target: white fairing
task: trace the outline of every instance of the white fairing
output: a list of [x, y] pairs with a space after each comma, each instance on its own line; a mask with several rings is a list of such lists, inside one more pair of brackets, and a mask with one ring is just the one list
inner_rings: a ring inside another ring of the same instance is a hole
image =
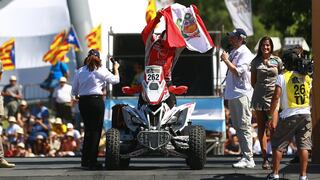
[[193, 113], [196, 104], [194, 101], [193, 103], [189, 103], [181, 105], [177, 107], [174, 107], [168, 111], [166, 111], [162, 119], [161, 118], [161, 122], [160, 126], [167, 124], [172, 124], [172, 127], [174, 131], [182, 130], [190, 121], [191, 114]]
[[158, 104], [163, 101], [169, 97], [169, 92], [166, 83], [164, 79], [163, 71], [161, 66], [151, 65], [153, 66], [146, 66], [145, 71], [145, 78], [142, 84], [143, 89], [142, 94], [143, 99], [149, 104], [153, 105]]

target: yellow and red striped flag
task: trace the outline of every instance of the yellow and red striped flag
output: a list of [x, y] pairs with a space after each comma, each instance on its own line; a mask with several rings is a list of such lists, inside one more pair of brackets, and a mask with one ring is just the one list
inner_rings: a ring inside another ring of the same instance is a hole
[[156, 5], [156, 0], [148, 0], [148, 4], [146, 12], [146, 21], [147, 23], [156, 17], [156, 10], [157, 12]]
[[88, 43], [87, 45], [89, 49], [95, 49], [99, 51], [103, 50], [102, 49], [101, 36], [101, 23], [100, 25], [92, 29], [90, 33], [86, 36], [87, 43]]
[[15, 69], [15, 42], [14, 38], [13, 38], [3, 43], [0, 47], [0, 58], [2, 62], [4, 71], [5, 70], [11, 70]]
[[43, 60], [46, 62], [50, 62], [53, 66], [54, 65], [59, 61], [65, 61], [69, 59], [64, 56], [69, 52], [70, 48], [71, 50], [71, 46], [66, 40], [66, 35], [65, 31], [63, 31], [55, 36], [51, 44], [48, 52], [43, 56]]

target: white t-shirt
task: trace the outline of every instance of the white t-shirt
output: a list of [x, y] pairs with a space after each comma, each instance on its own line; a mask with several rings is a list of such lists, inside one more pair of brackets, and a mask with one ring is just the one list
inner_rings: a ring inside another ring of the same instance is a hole
[[72, 93], [71, 95], [72, 87], [72, 86], [68, 84], [65, 83], [61, 88], [60, 84], [57, 88], [55, 88], [53, 95], [53, 96], [56, 100], [57, 103], [67, 103], [71, 102], [72, 98]]
[[250, 64], [254, 57], [254, 56], [251, 52], [245, 45], [241, 45], [238, 49], [232, 50], [229, 57], [230, 61], [236, 66], [236, 69], [238, 73], [237, 75], [234, 74], [230, 71], [228, 71], [226, 79], [226, 86], [225, 93], [224, 95], [225, 99], [232, 99], [241, 97], [245, 95], [249, 97], [251, 100], [253, 92], [253, 89], [251, 85], [251, 79]]
[[285, 118], [295, 115], [300, 114], [311, 114], [310, 109], [310, 105], [309, 107], [299, 108], [289, 108], [288, 104], [288, 100], [286, 86], [285, 79], [283, 74], [280, 74], [277, 79], [276, 84], [276, 86], [281, 87], [282, 91], [280, 98], [280, 106], [282, 110], [280, 114], [280, 118], [284, 119]]

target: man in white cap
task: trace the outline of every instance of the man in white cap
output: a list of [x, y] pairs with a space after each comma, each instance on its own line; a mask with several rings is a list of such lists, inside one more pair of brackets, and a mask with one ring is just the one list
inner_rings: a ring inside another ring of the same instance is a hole
[[22, 99], [22, 90], [21, 86], [17, 83], [17, 77], [12, 75], [10, 78], [10, 83], [3, 88], [2, 93], [1, 93], [4, 98], [4, 105], [7, 117], [8, 116], [16, 116], [16, 115], [18, 111], [19, 104], [19, 100]]
[[233, 127], [236, 129], [236, 132], [239, 139], [242, 156], [241, 160], [233, 165], [233, 167], [238, 168], [255, 168], [255, 163], [253, 157], [252, 145], [251, 124], [251, 119], [252, 115], [250, 106], [253, 90], [251, 83], [250, 63], [254, 56], [245, 44], [246, 42], [245, 40], [247, 36], [246, 32], [242, 28], [238, 28], [231, 32], [227, 33], [229, 42], [233, 49], [230, 53], [223, 52], [221, 56], [221, 60], [227, 65], [228, 69], [226, 80], [226, 86], [224, 94], [224, 99], [228, 101], [228, 106], [230, 110], [231, 118]]
[[[4, 151], [2, 142], [2, 138], [0, 134], [0, 168], [11, 168], [15, 167], [15, 164], [10, 163], [5, 160], [4, 157]], [[3, 99], [1, 95], [0, 96], [0, 121], [4, 115]], [[0, 61], [0, 79], [1, 81], [3, 71], [3, 67], [1, 59]]]
[[73, 118], [72, 117], [72, 97], [71, 93], [72, 87], [71, 85], [67, 84], [67, 80], [65, 77], [61, 77], [60, 80], [60, 84], [59, 86], [55, 88], [53, 95], [57, 117], [61, 117], [65, 124], [66, 123], [71, 123]]

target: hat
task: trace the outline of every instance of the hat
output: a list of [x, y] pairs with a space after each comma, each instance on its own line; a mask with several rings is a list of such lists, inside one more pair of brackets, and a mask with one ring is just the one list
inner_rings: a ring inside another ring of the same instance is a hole
[[16, 132], [19, 134], [24, 134], [23, 128], [19, 128], [19, 130], [18, 128]]
[[67, 82], [67, 81], [66, 77], [62, 76], [60, 79], [60, 82]]
[[241, 28], [237, 28], [235, 29], [231, 32], [228, 32], [227, 35], [230, 36], [235, 36], [239, 37], [246, 38], [247, 36], [246, 32]]
[[66, 136], [74, 137], [74, 133], [72, 131], [68, 131], [66, 134]]
[[24, 149], [25, 148], [25, 144], [21, 142], [17, 144], [17, 147], [23, 148]]
[[11, 77], [10, 75], [10, 80], [12, 81], [16, 81], [17, 80], [16, 76], [12, 75]]
[[28, 103], [24, 100], [23, 99], [20, 103], [20, 105], [26, 106], [27, 104]]
[[9, 116], [8, 121], [11, 122], [16, 122], [16, 118], [13, 116]]
[[55, 119], [55, 124], [62, 124], [62, 119], [58, 117]]
[[236, 135], [236, 131], [233, 127], [229, 127], [229, 131], [231, 134], [232, 135]]
[[73, 124], [69, 123], [67, 123], [67, 128], [70, 129], [74, 128]]
[[40, 135], [40, 134], [36, 136], [36, 139], [44, 139], [43, 135]]
[[100, 58], [100, 54], [99, 51], [95, 50], [97, 49], [92, 49], [88, 52], [88, 56], [89, 56], [93, 55], [98, 57], [99, 58]]

